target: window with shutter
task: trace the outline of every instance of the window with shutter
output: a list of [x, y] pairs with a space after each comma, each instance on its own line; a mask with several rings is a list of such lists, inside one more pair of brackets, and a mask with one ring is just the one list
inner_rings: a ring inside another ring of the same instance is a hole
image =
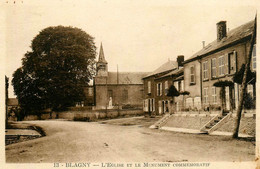
[[169, 94], [168, 93], [168, 81], [165, 81], [165, 95]]
[[223, 76], [224, 74], [224, 65], [225, 67], [224, 62], [224, 56], [220, 56], [218, 59], [218, 64], [219, 68], [218, 66], [219, 70], [218, 68], [218, 74], [219, 76]]
[[236, 72], [236, 52], [235, 51], [231, 53], [230, 52], [228, 56], [229, 60], [229, 64], [228, 69], [229, 69], [229, 73], [232, 74]]
[[212, 87], [212, 103], [215, 104], [217, 103], [217, 96], [216, 87]]
[[148, 88], [148, 94], [151, 93], [151, 81], [149, 81], [147, 82]]
[[203, 62], [202, 66], [203, 64], [203, 80], [207, 80], [208, 78], [208, 61], [204, 61], [206, 62]]
[[212, 58], [214, 59], [211, 59], [211, 77], [214, 78], [215, 78], [217, 73], [216, 70], [217, 72], [216, 65], [216, 58]]
[[208, 102], [208, 87], [206, 87], [205, 89], [204, 87], [203, 94], [203, 100], [204, 104], [207, 104]]
[[224, 74], [229, 74], [229, 68], [228, 70], [229, 66], [229, 63], [228, 54], [225, 54], [224, 57], [224, 62], [225, 68], [224, 72], [225, 70]]
[[195, 68], [193, 64], [190, 68], [190, 84], [195, 84]]
[[161, 86], [159, 86], [160, 92], [160, 97], [162, 94], [162, 87], [163, 89], [162, 83], [158, 84]]

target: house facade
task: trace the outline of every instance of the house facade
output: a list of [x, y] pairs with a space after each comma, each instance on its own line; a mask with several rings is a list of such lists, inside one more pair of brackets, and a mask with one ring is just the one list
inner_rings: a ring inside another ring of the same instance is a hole
[[[221, 103], [223, 95], [221, 97], [221, 88], [213, 86], [215, 83], [221, 81], [226, 81], [233, 83], [232, 85], [226, 86], [223, 94], [225, 95], [225, 109], [230, 110], [237, 108], [239, 99], [239, 91], [240, 85], [233, 81], [234, 74], [241, 69], [242, 65], [246, 63], [246, 61], [250, 46], [250, 41], [253, 31], [254, 21], [249, 22], [234, 29], [227, 32], [226, 27], [226, 21], [222, 21], [217, 24], [217, 39], [206, 46], [201, 50], [185, 61], [184, 62], [184, 75], [185, 87], [189, 88], [190, 96], [186, 100], [186, 106], [192, 109], [217, 110], [221, 110]], [[256, 56], [255, 45], [254, 47], [251, 66], [250, 66], [252, 71], [256, 71]], [[247, 90], [255, 99], [255, 85], [248, 84]], [[201, 105], [198, 105], [200, 101]]]
[[[169, 89], [173, 84], [174, 86], [174, 79], [175, 79], [180, 76], [183, 75], [183, 69], [180, 64], [184, 61], [184, 56], [179, 56], [177, 60], [179, 61], [172, 61], [170, 60], [162, 65], [157, 69], [145, 77], [143, 78], [144, 84], [144, 94], [143, 109], [146, 114], [153, 115], [161, 115], [161, 114], [174, 112], [176, 108], [175, 103], [176, 99], [175, 98], [174, 102], [172, 97], [167, 96]], [[178, 78], [180, 79], [175, 81], [175, 85], [178, 85], [182, 83], [183, 85], [183, 80], [184, 79]], [[180, 86], [179, 90], [183, 89], [182, 88], [181, 85]], [[182, 82], [178, 83], [180, 81], [182, 81]]]
[[149, 73], [143, 72], [108, 72], [108, 64], [105, 58], [103, 48], [101, 44], [98, 62], [97, 63], [97, 71], [93, 86], [94, 86], [94, 99], [96, 109], [108, 109], [117, 108], [131, 107], [142, 107], [143, 97], [143, 83], [142, 78]]

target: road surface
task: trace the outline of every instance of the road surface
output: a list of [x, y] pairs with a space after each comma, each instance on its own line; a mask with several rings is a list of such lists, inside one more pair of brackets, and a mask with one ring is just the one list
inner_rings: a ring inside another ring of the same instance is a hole
[[6, 163], [37, 163], [46, 162], [50, 163], [57, 162], [145, 162], [160, 162], [201, 161], [254, 161], [255, 147], [254, 142], [238, 140], [234, 140], [227, 137], [189, 134], [178, 133], [153, 129], [138, 125], [123, 125], [103, 124], [96, 122], [81, 122], [63, 121], [48, 120], [44, 121], [27, 121], [26, 123], [34, 124], [43, 128], [46, 133], [45, 137], [18, 143], [6, 146]]

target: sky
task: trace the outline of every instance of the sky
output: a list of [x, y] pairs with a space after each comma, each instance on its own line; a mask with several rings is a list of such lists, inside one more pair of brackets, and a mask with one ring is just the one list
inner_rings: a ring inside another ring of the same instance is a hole
[[[202, 48], [202, 41], [209, 43], [216, 39], [216, 23], [223, 20], [227, 22], [227, 26], [230, 30], [254, 19], [256, 12], [256, 1], [249, 1], [245, 0], [237, 1], [212, 1], [214, 0], [202, 1], [197, 0], [191, 1], [163, 0], [159, 1], [149, 0], [127, 0], [123, 1], [115, 0], [84, 1], [60, 0], [53, 1], [47, 0], [43, 1], [39, 0], [35, 1], [21, 0], [7, 0], [0, 7], [2, 10], [0, 20], [6, 24], [1, 24], [0, 29], [5, 30], [3, 47], [4, 53], [4, 57], [0, 61], [5, 63], [1, 70], [9, 77], [11, 82], [13, 72], [21, 66], [21, 60], [26, 52], [30, 50], [31, 41], [41, 30], [50, 26], [56, 26], [60, 25], [77, 27], [83, 30], [95, 38], [95, 42], [98, 53], [102, 41], [105, 57], [108, 62], [108, 67], [109, 71], [117, 71], [117, 64], [120, 71], [126, 71], [151, 72], [170, 59], [175, 60], [178, 55], [184, 55], [186, 59]], [[14, 97], [12, 85], [9, 88], [9, 97]]]

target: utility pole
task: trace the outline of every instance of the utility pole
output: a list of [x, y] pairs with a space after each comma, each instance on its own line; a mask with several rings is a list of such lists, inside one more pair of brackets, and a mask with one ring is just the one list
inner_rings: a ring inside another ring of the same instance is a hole
[[253, 33], [251, 37], [250, 44], [250, 48], [246, 62], [245, 69], [241, 86], [240, 90], [240, 94], [239, 99], [240, 97], [239, 103], [236, 114], [235, 128], [233, 132], [233, 138], [238, 138], [240, 122], [241, 118], [241, 115], [243, 107], [244, 97], [246, 90], [247, 84], [246, 82], [248, 70], [250, 69], [250, 65], [252, 56], [253, 47], [255, 43], [256, 39], [256, 24], [257, 18], [255, 15], [255, 19]]

